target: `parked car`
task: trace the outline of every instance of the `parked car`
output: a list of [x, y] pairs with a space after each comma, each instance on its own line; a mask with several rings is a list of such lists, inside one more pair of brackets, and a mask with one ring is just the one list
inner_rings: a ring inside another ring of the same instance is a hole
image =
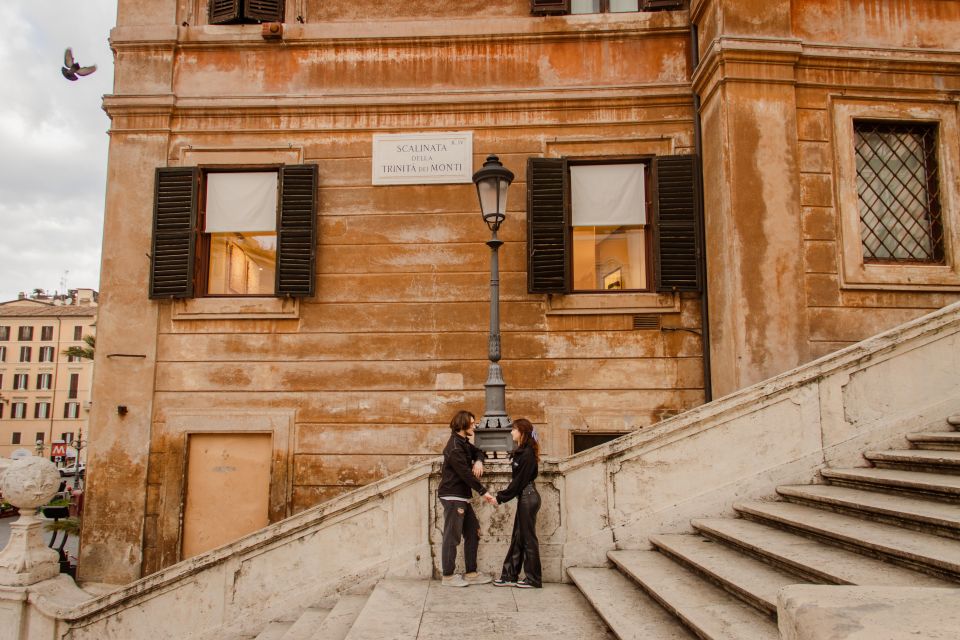
[[59, 469], [60, 477], [71, 477], [78, 473], [81, 478], [85, 477], [85, 463], [81, 463], [76, 467], [72, 466], [68, 467], [64, 467]]

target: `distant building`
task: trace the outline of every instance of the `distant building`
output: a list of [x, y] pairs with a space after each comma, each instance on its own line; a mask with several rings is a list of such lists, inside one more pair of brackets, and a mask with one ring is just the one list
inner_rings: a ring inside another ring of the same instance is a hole
[[[69, 296], [59, 297], [38, 296], [0, 303], [0, 456], [8, 458], [36, 454], [42, 445], [42, 455], [51, 455], [51, 442], [73, 442], [81, 430], [86, 433], [91, 400], [93, 361], [65, 355], [64, 351], [73, 346], [86, 346], [82, 337], [96, 334], [97, 293], [91, 289], [78, 289]], [[68, 454], [71, 458], [75, 451], [68, 447]]]

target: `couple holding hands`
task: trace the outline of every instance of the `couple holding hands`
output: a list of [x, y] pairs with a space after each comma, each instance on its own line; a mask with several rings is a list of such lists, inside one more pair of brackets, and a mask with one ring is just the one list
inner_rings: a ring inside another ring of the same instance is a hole
[[[511, 456], [512, 479], [508, 486], [494, 495], [482, 483], [484, 454], [470, 442], [476, 423], [475, 415], [467, 411], [459, 411], [450, 422], [451, 436], [443, 452], [444, 461], [438, 493], [444, 512], [441, 565], [443, 586], [462, 587], [491, 582], [491, 577], [477, 571], [477, 556], [480, 534], [479, 521], [470, 503], [472, 489], [495, 507], [518, 497], [518, 505], [511, 540], [499, 578], [492, 581], [495, 586], [514, 586], [520, 588], [541, 588], [542, 584], [539, 544], [536, 533], [536, 516], [542, 502], [533, 482], [538, 475], [539, 447], [532, 423], [522, 417], [513, 422], [511, 435], [516, 446]], [[463, 538], [466, 574], [454, 575], [457, 548]], [[518, 578], [522, 567], [524, 572], [523, 580]]]

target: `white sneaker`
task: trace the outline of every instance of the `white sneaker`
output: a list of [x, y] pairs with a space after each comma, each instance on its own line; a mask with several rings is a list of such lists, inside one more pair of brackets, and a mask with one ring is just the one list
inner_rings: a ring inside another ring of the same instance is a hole
[[470, 583], [464, 579], [463, 575], [457, 574], [449, 576], [442, 576], [442, 586], [449, 587], [466, 587], [470, 585]]
[[467, 573], [463, 574], [463, 577], [466, 582], [471, 585], [478, 585], [490, 583], [492, 581], [492, 577], [481, 572], [475, 572], [473, 573]]

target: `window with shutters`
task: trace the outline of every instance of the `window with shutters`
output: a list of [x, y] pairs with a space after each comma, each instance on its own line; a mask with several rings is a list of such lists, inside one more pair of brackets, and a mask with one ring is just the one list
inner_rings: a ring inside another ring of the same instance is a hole
[[18, 341], [30, 341], [33, 339], [34, 329], [32, 326], [21, 326], [18, 330]]
[[13, 381], [13, 390], [24, 390], [28, 389], [28, 373], [23, 373], [21, 374], [14, 374]]
[[11, 419], [25, 419], [26, 417], [27, 406], [26, 402], [20, 401], [11, 403]]
[[79, 416], [79, 402], [66, 402], [64, 405], [63, 419], [77, 419]]
[[285, 0], [208, 0], [208, 23], [213, 24], [242, 24], [272, 22], [283, 22]]
[[317, 174], [315, 165], [291, 165], [281, 167], [231, 169], [217, 168], [158, 169], [150, 292], [151, 298], [188, 298], [198, 296], [308, 296], [313, 295], [316, 240], [315, 200]]
[[653, 158], [595, 159], [533, 158], [528, 165], [528, 291], [536, 293], [679, 291], [699, 291], [701, 287], [701, 242], [699, 236], [699, 196], [693, 156], [666, 156]]
[[585, 14], [610, 13], [627, 13], [645, 11], [678, 10], [685, 7], [685, 0], [531, 0], [531, 13], [536, 15]]
[[30, 362], [32, 354], [32, 348], [27, 346], [23, 346], [25, 347], [21, 347], [20, 352], [19, 362]]
[[53, 339], [53, 332], [54, 326], [41, 326], [41, 341], [49, 341]]
[[0, 346], [0, 362], [5, 362], [6, 360], [6, 346]]
[[52, 373], [41, 373], [37, 375], [37, 390], [50, 390], [52, 387]]
[[71, 373], [69, 380], [69, 385], [68, 398], [73, 399], [78, 398], [79, 380], [79, 374], [75, 373]]
[[73, 332], [73, 341], [82, 341], [82, 335], [83, 327], [79, 325], [74, 327]]
[[44, 347], [40, 347], [39, 354], [39, 362], [54, 362], [54, 347], [50, 346], [46, 346]]
[[48, 419], [50, 416], [50, 403], [44, 401], [35, 403], [35, 407], [34, 416], [35, 419]]
[[7, 326], [0, 326], [0, 341], [8, 341], [10, 338], [10, 326], [6, 325]]

